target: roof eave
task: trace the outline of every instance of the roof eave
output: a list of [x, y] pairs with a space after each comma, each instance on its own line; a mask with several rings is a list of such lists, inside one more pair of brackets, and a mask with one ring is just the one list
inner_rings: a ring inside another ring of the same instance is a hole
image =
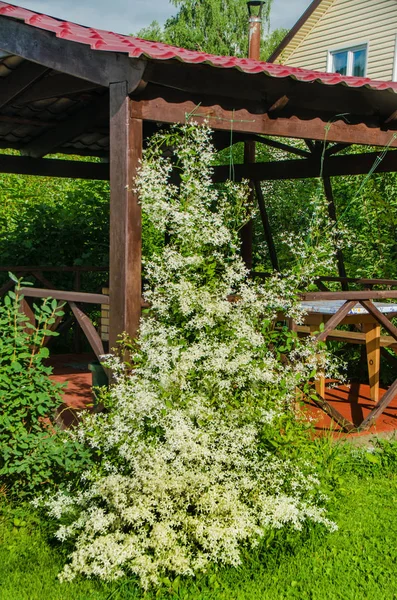
[[269, 58], [268, 57], [267, 62], [273, 62], [279, 57], [281, 53], [287, 46], [295, 36], [302, 27], [307, 21], [322, 2], [324, 0], [313, 0], [313, 1], [280, 43]]

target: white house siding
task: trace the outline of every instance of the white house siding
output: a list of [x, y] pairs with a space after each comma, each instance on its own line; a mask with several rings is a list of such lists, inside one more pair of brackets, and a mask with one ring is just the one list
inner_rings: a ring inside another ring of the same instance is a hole
[[367, 76], [373, 79], [392, 80], [396, 47], [397, 25], [397, 0], [335, 0], [311, 29], [303, 40], [295, 47], [294, 40], [283, 52], [277, 61], [288, 65], [321, 71], [327, 71], [328, 50], [358, 45], [362, 43], [368, 43]]

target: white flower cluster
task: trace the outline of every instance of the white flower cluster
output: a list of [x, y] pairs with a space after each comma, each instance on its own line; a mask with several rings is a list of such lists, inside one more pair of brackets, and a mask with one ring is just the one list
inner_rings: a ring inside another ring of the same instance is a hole
[[[279, 276], [262, 285], [249, 280], [239, 254], [237, 231], [246, 217], [247, 186], [231, 184], [220, 190], [212, 185], [210, 165], [214, 155], [208, 128], [189, 124], [162, 137], [156, 136], [146, 151], [137, 183], [143, 209], [155, 227], [169, 236], [169, 244], [145, 266], [149, 285], [144, 294], [152, 309], [142, 320], [138, 351], [130, 358], [134, 366], [132, 375], [116, 358], [107, 359], [115, 374], [115, 384], [111, 387], [112, 411], [87, 417], [74, 435], [98, 451], [99, 463], [84, 475], [84, 489], [78, 493], [63, 492], [45, 502], [52, 516], [64, 521], [58, 532], [59, 540], [75, 539], [75, 549], [61, 577], [69, 580], [79, 573], [111, 580], [130, 572], [138, 576], [144, 588], [158, 584], [164, 572], [192, 575], [213, 563], [239, 565], [241, 544], [256, 544], [267, 528], [290, 524], [299, 529], [307, 519], [332, 527], [319, 504], [318, 483], [306, 464], [299, 466], [275, 457], [265, 447], [263, 437], [281, 413], [291, 407], [296, 387], [316, 366], [317, 352], [310, 342], [295, 340], [287, 363], [281, 361], [277, 345], [284, 334], [273, 327], [281, 308], [299, 316], [292, 288]], [[168, 181], [173, 167], [180, 173], [180, 185], [170, 185]], [[173, 149], [171, 158], [164, 158], [164, 144]]]

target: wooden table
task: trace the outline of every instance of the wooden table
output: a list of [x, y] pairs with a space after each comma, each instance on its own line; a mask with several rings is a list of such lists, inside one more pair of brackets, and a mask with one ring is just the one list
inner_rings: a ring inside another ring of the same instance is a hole
[[[367, 307], [353, 301], [332, 299], [330, 300], [316, 300], [302, 301], [301, 305], [306, 312], [303, 325], [294, 327], [299, 334], [310, 334], [315, 336], [318, 341], [332, 340], [356, 344], [365, 344], [371, 394], [371, 399], [378, 409], [380, 381], [380, 359], [382, 347], [392, 347], [397, 350], [397, 339], [391, 335], [381, 335], [381, 324], [385, 326], [386, 322], [390, 323], [389, 319], [397, 316], [397, 303], [373, 302]], [[316, 393], [325, 400], [325, 377], [320, 375], [316, 383]], [[341, 325], [352, 325], [356, 326], [356, 331], [342, 331], [335, 328]], [[331, 408], [325, 401], [323, 409]], [[320, 324], [324, 324], [324, 331], [320, 331]], [[383, 320], [378, 316], [383, 315]]]

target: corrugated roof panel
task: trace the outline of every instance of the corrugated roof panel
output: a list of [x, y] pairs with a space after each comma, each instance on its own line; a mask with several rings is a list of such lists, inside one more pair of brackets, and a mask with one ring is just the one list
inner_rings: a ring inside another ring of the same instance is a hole
[[269, 77], [282, 78], [290, 77], [299, 81], [310, 82], [316, 81], [325, 85], [333, 85], [342, 84], [354, 88], [365, 87], [376, 90], [388, 90], [397, 92], [397, 83], [376, 81], [366, 78], [344, 77], [338, 74], [324, 73], [247, 59], [232, 57], [222, 57], [175, 47], [160, 43], [152, 42], [138, 38], [83, 26], [33, 12], [21, 7], [0, 1], [0, 16], [21, 20], [30, 26], [52, 32], [59, 38], [74, 42], [88, 45], [94, 50], [126, 53], [132, 58], [139, 58], [144, 56], [156, 60], [165, 60], [176, 59], [186, 63], [195, 64], [207, 64], [214, 67], [226, 69], [234, 68], [249, 74], [264, 74]]

